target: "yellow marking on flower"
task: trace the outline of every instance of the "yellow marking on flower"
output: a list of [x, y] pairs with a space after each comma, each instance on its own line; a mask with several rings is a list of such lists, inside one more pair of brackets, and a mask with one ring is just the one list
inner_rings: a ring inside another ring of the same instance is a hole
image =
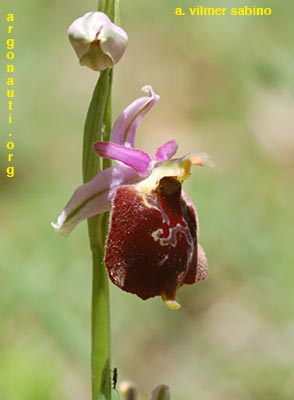
[[137, 184], [136, 188], [139, 192], [149, 194], [157, 187], [160, 180], [164, 177], [174, 177], [181, 181], [188, 179], [190, 175], [191, 163], [189, 159], [177, 159], [175, 160], [171, 160], [161, 163], [154, 167], [154, 168], [148, 177]]
[[166, 294], [163, 293], [161, 296], [164, 303], [169, 309], [173, 310], [177, 310], [181, 308], [181, 305], [174, 299], [168, 299], [166, 295]]

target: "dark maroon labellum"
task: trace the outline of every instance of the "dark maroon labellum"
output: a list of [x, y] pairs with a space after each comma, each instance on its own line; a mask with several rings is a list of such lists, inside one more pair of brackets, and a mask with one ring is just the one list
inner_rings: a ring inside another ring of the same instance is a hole
[[187, 196], [182, 194], [182, 185], [178, 179], [171, 177], [165, 177], [160, 180], [158, 187], [148, 195], [137, 190], [136, 185], [130, 186], [123, 186], [117, 189], [113, 205], [108, 238], [106, 248], [105, 261], [111, 281], [124, 290], [135, 294], [144, 300], [160, 294], [164, 299], [175, 299], [177, 289], [184, 284], [192, 284], [206, 277], [206, 261], [204, 253], [197, 241], [197, 223], [196, 210]]

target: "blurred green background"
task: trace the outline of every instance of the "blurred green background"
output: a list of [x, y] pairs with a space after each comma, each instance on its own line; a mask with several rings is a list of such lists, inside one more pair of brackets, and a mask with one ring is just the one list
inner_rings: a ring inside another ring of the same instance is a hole
[[[294, 398], [293, 375], [293, 264], [294, 61], [292, 1], [257, 1], [255, 5], [273, 8], [271, 17], [174, 17], [174, 7], [253, 5], [251, 1], [210, 0], [197, 2], [185, 0], [142, 1], [122, 0], [121, 4], [122, 24], [129, 34], [129, 45], [125, 56], [115, 70], [113, 117], [134, 99], [140, 96], [142, 86], [151, 83], [162, 99], [142, 122], [136, 145], [153, 153], [164, 141], [173, 138], [180, 144], [179, 154], [194, 150], [207, 151], [215, 161], [216, 169], [196, 169], [185, 187], [197, 206], [201, 229], [200, 239], [209, 259], [209, 279], [194, 286], [185, 286], [179, 291], [180, 312], [170, 312], [158, 298], [143, 302], [111, 285], [113, 366], [118, 368], [119, 380], [130, 379], [137, 383], [141, 399], [149, 399], [150, 390], [160, 383], [170, 384], [173, 400], [289, 400]], [[5, 12], [15, 12], [16, 93], [14, 134], [16, 175], [11, 181], [3, 176], [7, 128], [1, 120], [0, 153], [1, 178], [0, 191], [0, 400], [85, 400], [90, 398], [89, 361], [89, 324], [91, 269], [85, 222], [67, 239], [57, 236], [50, 226], [81, 179], [81, 154], [83, 122], [97, 74], [80, 67], [66, 36], [66, 29], [74, 19], [97, 7], [96, 1], [34, 0], [14, 0], [1, 5], [1, 108], [6, 107], [4, 62], [6, 31]]]

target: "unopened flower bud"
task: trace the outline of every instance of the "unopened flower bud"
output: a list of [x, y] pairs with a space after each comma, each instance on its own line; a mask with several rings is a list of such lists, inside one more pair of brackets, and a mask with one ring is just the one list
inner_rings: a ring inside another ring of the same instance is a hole
[[151, 400], [170, 400], [171, 396], [170, 395], [170, 391], [168, 386], [166, 385], [159, 385], [151, 392], [152, 396]]
[[84, 65], [95, 71], [101, 71], [114, 65], [121, 59], [127, 45], [128, 37], [125, 31], [113, 23], [111, 21], [106, 14], [99, 12], [89, 12], [76, 20], [71, 24], [68, 30], [69, 39], [79, 59], [81, 65]]
[[125, 400], [136, 400], [137, 398], [137, 390], [135, 384], [131, 381], [122, 381], [120, 385], [120, 392], [123, 396]]

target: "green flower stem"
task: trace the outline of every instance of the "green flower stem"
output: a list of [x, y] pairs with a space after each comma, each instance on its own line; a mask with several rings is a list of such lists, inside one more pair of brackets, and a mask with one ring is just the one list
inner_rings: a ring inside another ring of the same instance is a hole
[[93, 143], [102, 140], [108, 140], [111, 128], [111, 107], [110, 103], [111, 99], [112, 73], [112, 69], [107, 69], [101, 73], [95, 88], [88, 111], [85, 123], [84, 130], [83, 155], [83, 164], [82, 168], [83, 172], [83, 180], [86, 182], [93, 178], [102, 168], [100, 160], [93, 150]]
[[[91, 356], [92, 400], [104, 399], [111, 400], [111, 383], [110, 360], [111, 343], [110, 342], [110, 318], [109, 293], [108, 276], [103, 264], [103, 249], [98, 249], [99, 245], [94, 249], [91, 243], [92, 250], [93, 270], [92, 293], [92, 343]], [[92, 221], [96, 224], [93, 227], [102, 226], [103, 222], [103, 216], [98, 217], [98, 221]], [[89, 232], [91, 228], [91, 225], [89, 221]]]
[[[89, 238], [92, 255], [92, 312], [91, 316], [92, 328], [91, 356], [92, 386], [92, 399], [98, 400], [99, 393], [101, 399], [111, 400], [110, 357], [111, 352], [110, 345], [110, 315], [108, 278], [103, 263], [104, 244], [106, 235], [107, 215], [97, 216], [88, 219], [88, 228]], [[93, 94], [87, 115], [84, 131], [83, 160], [83, 180], [86, 182], [93, 178], [99, 171], [107, 166], [95, 154], [92, 146], [95, 141], [102, 140], [108, 140], [111, 129], [111, 103], [112, 69], [107, 69], [101, 73]]]
[[[104, 246], [107, 232], [108, 216], [106, 212], [104, 215], [96, 216], [88, 219], [88, 230], [90, 245], [92, 256], [92, 304], [91, 321], [92, 325], [91, 340], [91, 360], [92, 400], [111, 400], [111, 372], [110, 367], [111, 361], [110, 316], [109, 291], [108, 276], [103, 262], [104, 250]], [[98, 172], [110, 166], [110, 160], [100, 160], [93, 150], [93, 143], [97, 141], [108, 141], [111, 130], [111, 101], [112, 79], [113, 73], [112, 69], [107, 69], [101, 73], [93, 93], [86, 119], [84, 129], [83, 154], [83, 181], [87, 182], [93, 178]], [[98, 6], [98, 11], [104, 12], [114, 21], [118, 21], [118, 16], [119, 0], [100, 0]]]
[[119, 0], [98, 0], [98, 11], [103, 12], [108, 15], [108, 16], [115, 24], [120, 25], [120, 13]]

